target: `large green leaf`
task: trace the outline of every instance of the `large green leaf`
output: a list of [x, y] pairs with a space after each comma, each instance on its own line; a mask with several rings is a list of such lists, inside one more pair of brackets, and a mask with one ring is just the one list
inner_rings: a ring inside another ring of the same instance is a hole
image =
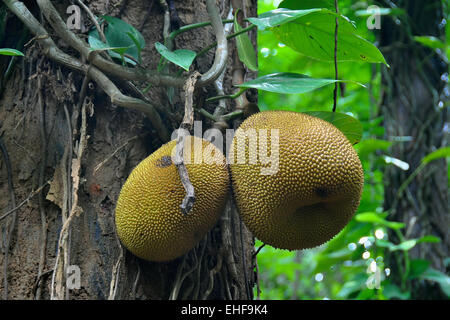
[[335, 5], [333, 0], [300, 0], [302, 1], [294, 0], [285, 0], [280, 3], [279, 8], [286, 8], [298, 10], [310, 9], [317, 8], [321, 8], [334, 9]]
[[268, 28], [276, 27], [283, 24], [293, 21], [303, 16], [316, 12], [321, 11], [321, 9], [297, 10], [291, 10], [283, 8], [279, 8], [281, 9], [277, 9], [263, 13], [256, 18], [248, 18], [249, 21], [257, 26], [261, 30]]
[[[255, 50], [249, 37], [246, 33], [236, 36], [236, 44], [239, 58], [250, 70], [254, 71], [258, 71], [257, 64], [257, 56]], [[235, 17], [234, 26], [234, 31], [237, 32], [241, 31], [243, 28], [239, 24]]]
[[160, 43], [156, 41], [155, 46], [157, 50], [164, 58], [188, 71], [192, 63], [196, 56], [196, 54], [194, 51], [183, 49], [179, 49], [174, 51], [170, 51], [167, 47]]
[[336, 127], [347, 137], [351, 144], [355, 144], [359, 142], [362, 137], [363, 129], [362, 124], [358, 120], [351, 116], [346, 114], [342, 113], [323, 111], [308, 111], [303, 113], [305, 113], [322, 119], [333, 124]]
[[15, 56], [23, 56], [25, 55], [21, 52], [17, 50], [9, 48], [1, 48], [0, 51], [0, 55]]
[[[329, 61], [334, 61], [335, 41], [335, 26], [336, 14], [325, 9], [308, 13], [272, 29], [278, 40], [296, 51], [309, 57], [320, 60]], [[338, 48], [337, 53], [337, 61], [358, 61], [374, 63], [382, 63], [387, 64], [382, 54], [376, 46], [354, 33], [353, 24], [343, 16], [339, 16]]]
[[297, 94], [309, 92], [336, 82], [336, 80], [328, 79], [316, 79], [305, 75], [293, 73], [276, 73], [259, 77], [255, 79], [235, 86], [243, 88], [252, 88], [265, 91], [284, 94]]

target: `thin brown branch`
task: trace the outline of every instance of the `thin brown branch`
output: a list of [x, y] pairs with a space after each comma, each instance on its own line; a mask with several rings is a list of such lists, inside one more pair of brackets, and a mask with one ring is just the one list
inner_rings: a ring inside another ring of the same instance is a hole
[[34, 197], [41, 192], [43, 188], [47, 185], [51, 183], [51, 181], [48, 181], [34, 191], [31, 192], [28, 197], [24, 200], [18, 205], [12, 209], [8, 211], [1, 216], [0, 217], [0, 221], [1, 221], [18, 210], [26, 204]]
[[96, 27], [96, 28], [101, 39], [104, 43], [107, 43], [106, 37], [103, 31], [98, 22], [97, 18], [92, 12], [89, 8], [90, 7], [86, 6], [82, 0], [77, 0], [78, 4], [84, 9]]
[[155, 130], [163, 141], [168, 141], [170, 136], [167, 129], [163, 123], [161, 117], [152, 105], [139, 99], [130, 97], [122, 94], [115, 84], [102, 72], [94, 66], [90, 66], [81, 62], [73, 57], [61, 51], [54, 42], [47, 32], [28, 10], [23, 3], [16, 0], [3, 0], [10, 10], [26, 25], [39, 41], [43, 47], [44, 54], [52, 60], [74, 70], [87, 75], [100, 86], [100, 87], [110, 98], [112, 103], [118, 106], [137, 110], [145, 113], [149, 118], [153, 125]]
[[[156, 86], [160, 85], [164, 85], [176, 87], [183, 87], [185, 79], [160, 74], [140, 68], [129, 68], [107, 60], [96, 54], [92, 54], [91, 48], [80, 38], [70, 30], [55, 8], [49, 0], [36, 0], [42, 12], [54, 30], [66, 43], [77, 51], [90, 62], [105, 73], [127, 80], [146, 81]], [[16, 0], [3, 0], [7, 2], [14, 1]]]

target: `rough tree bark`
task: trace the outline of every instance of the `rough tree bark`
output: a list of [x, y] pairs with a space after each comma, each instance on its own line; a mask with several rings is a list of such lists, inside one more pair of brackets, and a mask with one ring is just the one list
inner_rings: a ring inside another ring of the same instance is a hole
[[[398, 193], [405, 181], [420, 164], [423, 157], [448, 143], [448, 135], [445, 131], [445, 125], [448, 120], [447, 109], [443, 106], [448, 100], [448, 90], [444, 90], [448, 81], [448, 67], [444, 59], [435, 52], [416, 43], [411, 37], [420, 35], [442, 37], [445, 31], [442, 4], [441, 0], [425, 1], [414, 1], [397, 1], [396, 5], [405, 10], [406, 16], [392, 19], [387, 17], [383, 19], [380, 38], [384, 53], [391, 68], [383, 70], [383, 78], [384, 94], [381, 112], [384, 117], [384, 124], [387, 139], [392, 140], [396, 137], [412, 137], [412, 141], [402, 142], [395, 142], [391, 150], [392, 156], [408, 163], [411, 167], [405, 171], [392, 165], [386, 167], [385, 178], [385, 209], [393, 209], [389, 219], [406, 223], [406, 227], [403, 233], [406, 238], [418, 238], [425, 235], [435, 235], [442, 239], [440, 244], [419, 244], [408, 253], [411, 259], [420, 258], [429, 260], [434, 268], [445, 272], [444, 259], [449, 256], [450, 241], [448, 232], [449, 222], [449, 197], [447, 185], [447, 167], [444, 159], [435, 161], [424, 169], [407, 187], [403, 193]], [[443, 297], [436, 285], [422, 281], [415, 281], [410, 288], [401, 288], [412, 292], [412, 298], [425, 299]], [[389, 262], [393, 272], [392, 277], [397, 284], [401, 285], [407, 269], [401, 253], [391, 253]], [[396, 241], [400, 240], [394, 232], [390, 237]]]
[[[121, 187], [134, 167], [163, 143], [152, 121], [142, 112], [116, 106], [97, 83], [85, 77], [84, 73], [59, 64], [46, 57], [43, 42], [50, 40], [37, 37], [24, 47], [26, 57], [15, 65], [0, 97], [0, 138], [5, 148], [0, 163], [0, 261], [1, 269], [0, 296], [5, 299], [49, 299], [54, 291], [54, 298], [65, 299], [221, 299], [252, 299], [254, 279], [254, 239], [242, 224], [231, 200], [227, 204], [221, 219], [210, 233], [188, 254], [170, 263], [151, 263], [136, 258], [119, 244], [114, 228], [114, 209]], [[139, 29], [145, 38], [147, 45], [143, 53], [144, 67], [155, 70], [160, 57], [154, 47], [155, 41], [164, 42], [163, 33], [166, 2], [153, 0], [83, 1], [95, 15], [109, 15], [121, 18]], [[169, 133], [180, 126], [184, 111], [183, 90], [179, 88], [152, 85], [146, 97], [156, 109]], [[172, 1], [180, 20], [172, 19], [173, 25], [180, 21], [185, 25], [209, 20], [204, 1]], [[199, 51], [216, 40], [210, 26], [181, 34], [174, 43], [174, 48], [184, 48]], [[83, 62], [81, 55], [57, 34], [34, 1], [23, 1], [28, 9], [47, 31], [58, 47], [66, 53]], [[15, 15], [8, 12], [6, 36], [0, 44], [4, 48], [26, 29]], [[205, 103], [206, 98], [218, 94], [213, 84], [196, 90], [194, 103], [212, 114], [218, 105]], [[229, 58], [223, 84], [225, 92], [232, 92], [233, 73], [237, 68], [234, 41], [229, 41]], [[67, 248], [54, 271], [59, 238], [64, 222], [69, 219], [70, 203], [74, 214], [68, 227]], [[71, 275], [60, 271], [73, 265], [80, 269], [81, 288], [70, 290], [65, 284]], [[214, 59], [214, 49], [196, 61], [194, 68], [202, 74], [209, 69]], [[51, 1], [65, 22], [68, 17], [66, 10], [68, 6], [80, 1]], [[239, 1], [245, 16], [256, 16], [256, 0]], [[230, 1], [216, 1], [222, 17], [227, 18], [230, 11]], [[135, 96], [136, 92], [125, 86], [121, 80], [110, 76], [124, 94]], [[203, 120], [203, 131], [214, 125], [223, 127], [224, 123], [215, 124], [196, 113], [196, 120]], [[83, 23], [88, 27], [94, 25], [82, 8]], [[134, 81], [140, 89], [148, 87], [147, 81]], [[231, 111], [237, 106], [229, 101], [223, 111]], [[5, 64], [9, 58], [2, 58], [0, 65], [3, 76]], [[87, 31], [75, 31], [85, 41]], [[251, 37], [255, 43], [256, 32], [252, 30]]]

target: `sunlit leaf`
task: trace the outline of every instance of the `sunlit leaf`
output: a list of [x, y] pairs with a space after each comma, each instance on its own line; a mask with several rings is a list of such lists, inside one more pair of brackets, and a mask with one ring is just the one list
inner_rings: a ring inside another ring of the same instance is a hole
[[417, 245], [417, 240], [415, 239], [411, 239], [400, 243], [400, 244], [395, 246], [391, 251], [395, 251], [399, 250], [408, 251]]
[[397, 222], [385, 220], [386, 214], [380, 214], [373, 212], [366, 212], [364, 213], [360, 213], [355, 216], [355, 221], [370, 223], [382, 225], [392, 229], [397, 230], [405, 227], [404, 223]]
[[160, 43], [156, 41], [155, 47], [160, 54], [165, 58], [171, 62], [181, 67], [187, 71], [189, 71], [189, 69], [197, 54], [193, 51], [184, 49], [179, 49], [174, 51], [170, 51], [167, 47]]
[[0, 55], [15, 56], [23, 56], [25, 55], [21, 52], [17, 50], [9, 48], [1, 48], [0, 51]]
[[305, 113], [322, 119], [333, 124], [336, 127], [347, 137], [351, 144], [355, 144], [359, 142], [362, 138], [363, 128], [361, 122], [353, 117], [349, 115], [342, 113], [322, 111], [307, 111], [303, 113]]
[[248, 18], [249, 21], [257, 26], [261, 30], [278, 26], [295, 20], [303, 16], [316, 12], [323, 10], [321, 9], [299, 10], [292, 10], [281, 8], [270, 11], [266, 12], [258, 16], [258, 18]]
[[433, 36], [416, 36], [415, 35], [414, 40], [422, 44], [427, 47], [434, 49], [440, 49], [445, 48], [446, 44], [441, 40], [440, 39]]
[[[235, 86], [243, 88], [250, 88], [284, 94], [298, 94], [310, 92], [338, 81], [331, 79], [316, 79], [305, 75], [293, 73], [276, 73], [259, 77], [255, 79]], [[337, 82], [345, 82], [340, 80]]]
[[417, 240], [418, 243], [440, 243], [441, 241], [441, 239], [440, 238], [435, 236], [427, 235], [422, 237]]
[[279, 8], [287, 8], [296, 10], [300, 10], [317, 8], [321, 8], [334, 9], [335, 5], [334, 4], [334, 0], [300, 0], [302, 1], [294, 0], [285, 0], [280, 3]]
[[[334, 61], [335, 49], [335, 26], [336, 14], [330, 10], [322, 9], [322, 10], [309, 13], [289, 22], [272, 29], [274, 33], [281, 42], [298, 52], [312, 58], [331, 62]], [[385, 59], [380, 51], [375, 45], [356, 34], [352, 23], [343, 16], [339, 16], [339, 23], [337, 61], [358, 61], [374, 63], [382, 63], [387, 64]]]

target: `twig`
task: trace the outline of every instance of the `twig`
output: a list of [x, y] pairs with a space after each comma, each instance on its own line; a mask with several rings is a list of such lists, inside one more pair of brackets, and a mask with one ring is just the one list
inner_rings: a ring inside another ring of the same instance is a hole
[[92, 12], [89, 8], [90, 7], [86, 6], [82, 0], [77, 0], [77, 1], [79, 4], [86, 12], [96, 27], [99, 35], [101, 39], [104, 43], [107, 43], [107, 40], [102, 28], [100, 26], [98, 22], [97, 18]]
[[142, 135], [137, 135], [128, 139], [125, 143], [118, 147], [113, 153], [108, 156], [100, 163], [94, 168], [93, 174], [96, 174], [98, 170], [100, 170], [103, 165], [116, 155], [118, 152], [124, 148], [131, 142], [148, 134], [147, 132], [146, 134]]
[[110, 290], [108, 298], [108, 300], [114, 300], [116, 296], [118, 288], [118, 284], [120, 269], [121, 263], [124, 257], [124, 251], [120, 242], [117, 236], [116, 237], [116, 238], [120, 252], [117, 261], [113, 267], [112, 269], [112, 273], [110, 285]]
[[35, 196], [40, 193], [45, 186], [51, 183], [51, 181], [48, 181], [34, 191], [31, 192], [27, 198], [18, 205], [12, 209], [8, 211], [1, 216], [0, 217], [0, 221], [6, 218], [11, 214], [15, 212], [25, 205], [26, 204]]
[[[4, 282], [3, 299], [6, 300], [8, 299], [8, 261], [10, 244], [17, 216], [14, 210], [14, 213], [10, 222], [9, 227], [6, 228], [6, 238], [4, 258], [3, 264], [4, 270]], [[0, 148], [2, 152], [4, 161], [6, 165], [8, 185], [8, 188], [11, 200], [11, 205], [14, 209], [16, 206], [16, 202], [12, 177], [12, 169], [11, 164], [7, 150], [5, 145], [0, 136]], [[8, 213], [0, 217], [0, 221], [9, 214]]]
[[137, 271], [135, 280], [133, 284], [131, 295], [132, 299], [134, 300], [136, 297], [137, 286], [139, 282], [141, 271], [141, 269], [139, 261], [137, 261]]
[[[127, 80], [146, 81], [156, 86], [160, 85], [164, 85], [176, 87], [182, 87], [186, 79], [178, 78], [172, 76], [159, 74], [155, 71], [151, 71], [140, 68], [129, 68], [105, 59], [97, 54], [91, 54], [92, 50], [87, 44], [68, 28], [65, 22], [61, 17], [56, 9], [49, 0], [36, 0], [42, 12], [56, 33], [70, 46], [80, 53], [83, 57], [87, 58], [92, 64], [104, 72], [110, 75]], [[16, 3], [19, 1], [15, 0], [4, 0], [9, 7], [8, 3]], [[22, 19], [20, 15], [17, 16]]]
[[258, 253], [264, 248], [266, 244], [264, 242], [257, 250], [253, 255], [253, 257], [257, 257]]
[[[338, 88], [339, 84], [337, 81], [339, 80], [338, 67], [338, 60], [337, 56], [338, 52], [338, 34], [339, 22], [339, 18], [340, 17], [336, 16], [335, 23], [335, 39], [334, 53], [334, 57], [335, 77], [335, 81], [336, 79], [335, 86], [333, 96], [333, 112], [336, 112], [338, 96]], [[337, 14], [339, 14], [338, 0], [335, 0], [335, 9]]]
[[[72, 221], [75, 216], [82, 212], [82, 210], [78, 205], [78, 191], [80, 182], [81, 164], [82, 156], [87, 144], [87, 113], [86, 109], [88, 104], [93, 102], [84, 102], [81, 112], [82, 121], [81, 121], [80, 138], [77, 153], [77, 158], [73, 160], [71, 169], [72, 185], [72, 201], [69, 214], [61, 229], [59, 237], [57, 258], [56, 259], [52, 281], [51, 297], [54, 298], [54, 290], [55, 278], [58, 268], [59, 258], [61, 251], [66, 253], [68, 252], [66, 244], [67, 242], [69, 228]], [[59, 298], [63, 295], [59, 292]], [[61, 285], [59, 282], [57, 285]]]
[[151, 12], [152, 9], [155, 1], [153, 0], [150, 3], [149, 7], [146, 12], [146, 13], [138, 30], [141, 32], [142, 32], [146, 22], [150, 16]]
[[181, 287], [182, 282], [180, 281], [182, 272], [186, 263], [187, 258], [188, 254], [187, 254], [183, 256], [181, 264], [178, 267], [178, 268], [174, 283], [174, 286], [169, 297], [169, 300], [176, 300], [178, 296], [179, 291]]
[[217, 256], [217, 261], [216, 266], [212, 269], [210, 270], [209, 275], [210, 280], [209, 283], [208, 287], [205, 291], [202, 297], [202, 300], [206, 300], [212, 292], [214, 284], [214, 277], [222, 268], [223, 256], [221, 252], [219, 252]]
[[195, 201], [195, 191], [188, 174], [184, 159], [184, 147], [186, 134], [192, 127], [194, 119], [193, 102], [193, 94], [195, 89], [195, 85], [200, 74], [198, 72], [194, 72], [186, 83], [185, 88], [185, 112], [183, 120], [178, 131], [178, 135], [174, 163], [176, 165], [181, 181], [186, 192], [185, 198], [184, 198], [180, 207], [184, 215], [187, 214], [191, 211]]

